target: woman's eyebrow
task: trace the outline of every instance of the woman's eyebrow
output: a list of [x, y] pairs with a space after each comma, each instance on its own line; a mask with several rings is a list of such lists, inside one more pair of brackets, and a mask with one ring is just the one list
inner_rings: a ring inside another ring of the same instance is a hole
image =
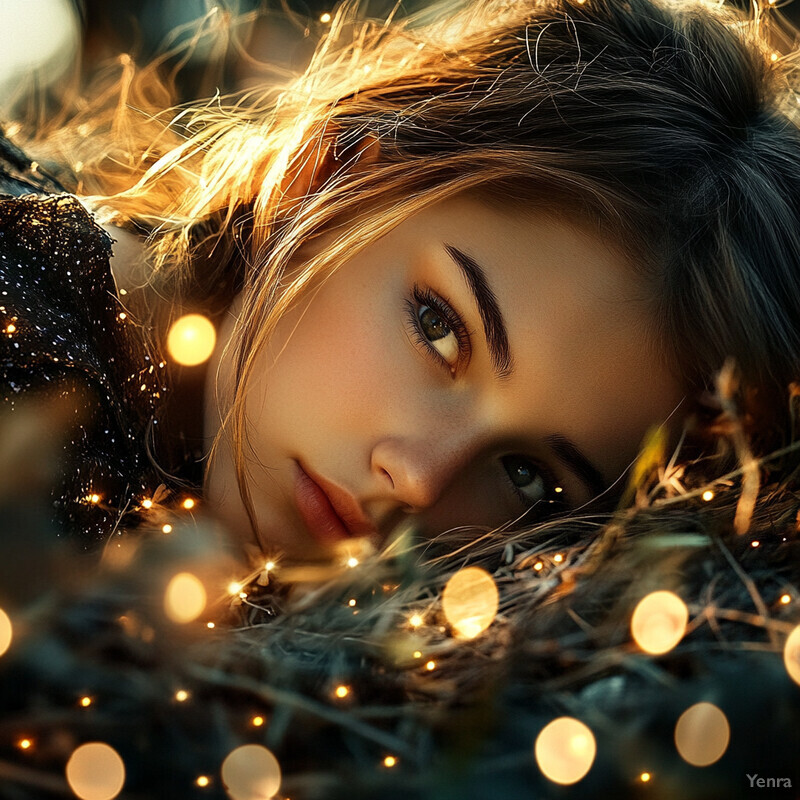
[[548, 445], [558, 459], [570, 469], [586, 486], [594, 496], [602, 494], [607, 490], [608, 486], [600, 471], [582, 452], [572, 440], [561, 434], [553, 434], [544, 438], [544, 442]]
[[503, 316], [495, 295], [488, 283], [485, 272], [470, 256], [452, 245], [444, 243], [445, 250], [462, 272], [474, 297], [479, 310], [494, 371], [500, 379], [506, 379], [513, 374], [514, 366]]

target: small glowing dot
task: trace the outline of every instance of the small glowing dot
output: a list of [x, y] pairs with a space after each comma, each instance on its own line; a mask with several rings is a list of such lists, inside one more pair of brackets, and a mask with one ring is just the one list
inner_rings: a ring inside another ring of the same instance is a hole
[[393, 756], [389, 755], [384, 758], [383, 763], [387, 768], [393, 768], [397, 763], [397, 758]]
[[759, 540], [755, 540], [751, 542], [751, 547], [756, 548], [760, 546], [760, 542]]
[[[83, 168], [83, 163], [81, 162], [77, 162], [75, 166], [76, 170], [79, 171]], [[127, 295], [127, 290], [123, 289], [125, 288], [120, 288], [119, 290], [119, 294], [122, 295]]]
[[558, 493], [562, 493], [564, 488], [559, 486], [554, 488], [554, 492]]
[[534, 570], [538, 571], [542, 570], [543, 566], [544, 566], [542, 562], [541, 561], [534, 563]]
[[216, 332], [211, 322], [204, 316], [197, 314], [188, 314], [177, 320], [171, 327], [168, 334], [167, 344], [168, 352], [177, 363], [187, 366], [194, 366], [204, 362], [210, 357], [214, 349], [216, 341]]
[[714, 492], [710, 490], [705, 490], [702, 495], [702, 499], [707, 502], [713, 499], [715, 495], [714, 496]]
[[498, 42], [499, 44], [500, 40], [501, 39], [497, 38], [493, 40], [493, 43], [497, 44]]
[[428, 671], [432, 671], [435, 669], [436, 665], [435, 661], [432, 660], [427, 662], [425, 666]]
[[[779, 54], [775, 52], [774, 51], [771, 55], [771, 60], [774, 62], [778, 60], [779, 56]], [[770, 2], [773, 2], [773, 0], [770, 0]]]
[[215, 627], [215, 623], [213, 622], [208, 622], [207, 624], [207, 628], [210, 629], [214, 629]]
[[350, 691], [349, 686], [341, 685], [336, 688], [335, 693], [336, 697], [341, 699], [347, 697]]
[[642, 772], [640, 776], [640, 780], [643, 782], [649, 782], [651, 778], [651, 774], [648, 772]]
[[371, 65], [364, 65], [362, 68], [363, 72], [366, 74], [370, 72], [371, 70]]
[[352, 607], [356, 606], [357, 602], [354, 598], [351, 598], [348, 603], [349, 606]]
[[554, 562], [559, 563], [563, 562], [563, 555], [561, 554], [556, 554], [554, 557]]
[[258, 715], [253, 717], [251, 721], [253, 726], [258, 727], [262, 727], [265, 721], [263, 716]]
[[23, 738], [17, 742], [19, 748], [23, 750], [27, 750], [31, 748], [33, 744], [32, 740], [28, 738]]
[[100, 495], [96, 494], [91, 494], [89, 497], [89, 501], [94, 504], [95, 504], [99, 503], [100, 499]]
[[265, 569], [266, 571], [270, 571], [274, 569], [276, 564], [272, 561], [267, 561], [265, 564]]
[[145, 509], [149, 509], [153, 506], [153, 502], [152, 500], [148, 498], [149, 499], [145, 499], [142, 501], [142, 505]]
[[80, 705], [83, 707], [89, 707], [92, 703], [92, 698], [88, 696], [83, 696], [80, 701]]
[[180, 689], [175, 694], [175, 700], [179, 702], [184, 702], [189, 698], [189, 694], [186, 690]]
[[237, 595], [241, 592], [243, 588], [242, 584], [235, 582], [231, 582], [228, 587], [228, 592], [232, 595]]
[[122, 312], [119, 315], [119, 319], [124, 320], [128, 317], [127, 316], [126, 313]]
[[195, 505], [195, 500], [192, 498], [186, 498], [183, 502], [182, 504], [184, 508], [188, 510], [192, 509]]
[[780, 601], [783, 604], [789, 604], [791, 601], [791, 597], [789, 594], [785, 594], [781, 596]]
[[416, 628], [421, 626], [424, 622], [423, 617], [419, 614], [413, 614], [408, 621], [411, 626]]
[[171, 524], [166, 524], [162, 526], [162, 529], [163, 533], [167, 534], [172, 532], [173, 528]]
[[347, 566], [351, 568], [358, 566], [359, 562], [357, 558], [353, 557], [350, 557], [347, 561]]
[[15, 332], [16, 331], [16, 327], [13, 323], [9, 323], [7, 327], [6, 328], [6, 332], [10, 334]]
[[422, 657], [422, 652], [418, 650], [413, 652], [413, 657], [416, 659], [418, 659]]
[[195, 782], [197, 786], [202, 788], [207, 787], [210, 783], [209, 776], [201, 775], [197, 777]]
[[247, 596], [248, 596], [246, 592], [243, 591], [239, 593], [239, 598], [243, 600], [247, 598]]
[[331, 14], [326, 12], [327, 13], [323, 13], [320, 17], [320, 21], [323, 23], [327, 23], [331, 21]]

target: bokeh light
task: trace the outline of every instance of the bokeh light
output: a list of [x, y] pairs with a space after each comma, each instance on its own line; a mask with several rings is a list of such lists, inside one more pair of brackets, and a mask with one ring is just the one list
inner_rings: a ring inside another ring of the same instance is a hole
[[490, 626], [495, 618], [499, 603], [499, 594], [492, 576], [484, 569], [477, 567], [468, 567], [457, 572], [447, 582], [442, 595], [442, 608], [447, 619], [458, 637], [472, 640]]
[[178, 574], [171, 579], [165, 594], [165, 610], [170, 619], [178, 623], [187, 623], [196, 619], [204, 611], [206, 604], [206, 591], [200, 580], [191, 573], [185, 572]]
[[119, 754], [110, 746], [101, 742], [91, 742], [79, 746], [72, 754], [66, 766], [66, 777], [72, 791], [82, 800], [111, 800], [119, 794], [123, 787], [125, 779], [125, 766]]
[[596, 740], [590, 729], [583, 723], [571, 717], [560, 717], [549, 723], [539, 734], [535, 743], [535, 757], [541, 771], [548, 779], [556, 783], [566, 785], [575, 783], [583, 778], [589, 771], [594, 761], [596, 753]]
[[247, 744], [234, 749], [225, 759], [221, 768], [222, 780], [232, 800], [269, 800], [279, 791], [281, 780], [281, 770], [277, 760], [270, 750], [258, 744]]
[[633, 613], [631, 621], [631, 633], [636, 644], [647, 653], [662, 654], [672, 649], [684, 636], [688, 619], [688, 610], [683, 600], [670, 591], [657, 591], [649, 594], [639, 601]]
[[75, 5], [69, 0], [3, 0], [0, 4], [0, 28], [3, 32], [3, 45], [0, 49], [0, 108], [10, 109], [12, 100], [16, 100], [15, 93], [26, 88], [48, 85], [58, 79], [73, 63], [76, 58], [80, 41], [80, 27]]
[[216, 341], [216, 333], [213, 325], [205, 316], [198, 314], [187, 314], [175, 321], [170, 328], [167, 339], [167, 348], [172, 358], [178, 363], [185, 366], [194, 366], [205, 362], [211, 355], [214, 349]]
[[730, 738], [730, 727], [724, 712], [712, 703], [700, 702], [690, 707], [680, 716], [675, 727], [674, 735], [676, 747], [680, 755], [687, 763], [700, 767], [707, 766], [717, 761], [726, 751]]
[[10, 619], [6, 612], [0, 607], [0, 657], [9, 649], [13, 636], [13, 627]]
[[800, 624], [793, 629], [786, 641], [783, 654], [785, 667], [789, 675], [793, 681], [800, 685]]

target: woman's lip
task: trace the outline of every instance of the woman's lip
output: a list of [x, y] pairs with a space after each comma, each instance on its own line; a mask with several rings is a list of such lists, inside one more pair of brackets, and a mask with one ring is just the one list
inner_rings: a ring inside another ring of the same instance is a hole
[[325, 547], [329, 547], [352, 537], [352, 533], [337, 512], [327, 493], [323, 489], [303, 468], [298, 462], [296, 464], [294, 490], [295, 499], [300, 516], [311, 534], [317, 542]]

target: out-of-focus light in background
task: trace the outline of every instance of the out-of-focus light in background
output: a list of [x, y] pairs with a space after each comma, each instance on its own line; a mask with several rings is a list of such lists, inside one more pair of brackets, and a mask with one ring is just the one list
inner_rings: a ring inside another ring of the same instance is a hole
[[77, 12], [71, 0], [1, 0], [0, 5], [0, 30], [4, 39], [0, 51], [0, 115], [9, 114], [15, 102], [34, 86], [42, 87], [51, 84], [73, 69], [80, 50], [81, 40], [80, 24]]

